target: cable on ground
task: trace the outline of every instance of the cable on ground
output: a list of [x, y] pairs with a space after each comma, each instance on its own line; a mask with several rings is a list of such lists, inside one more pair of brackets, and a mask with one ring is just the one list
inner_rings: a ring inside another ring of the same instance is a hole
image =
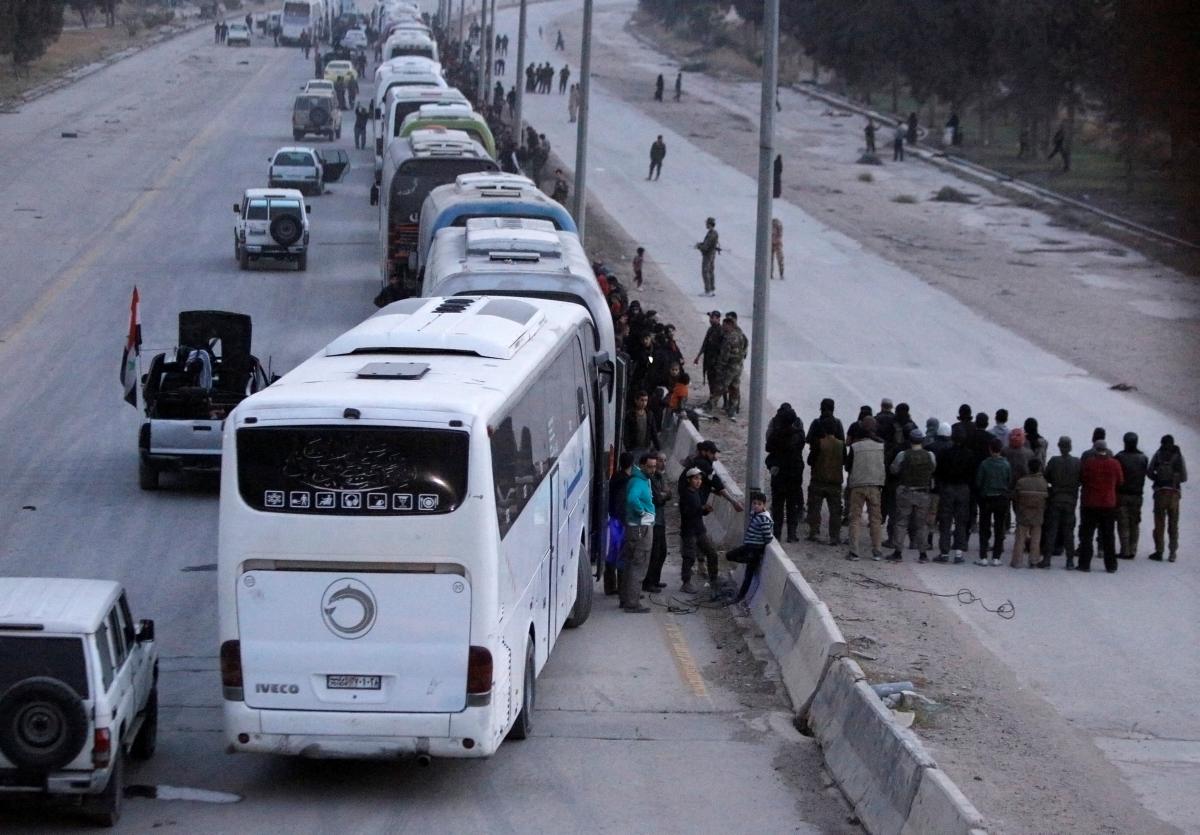
[[908, 588], [892, 582], [883, 580], [858, 572], [852, 572], [857, 584], [864, 587], [879, 587], [891, 590], [907, 592], [940, 598], [956, 598], [961, 606], [977, 603], [987, 612], [995, 614], [1003, 619], [1008, 620], [1015, 618], [1015, 605], [1009, 598], [994, 608], [990, 607], [977, 595], [970, 588], [962, 588], [954, 593], [941, 593], [920, 589]]

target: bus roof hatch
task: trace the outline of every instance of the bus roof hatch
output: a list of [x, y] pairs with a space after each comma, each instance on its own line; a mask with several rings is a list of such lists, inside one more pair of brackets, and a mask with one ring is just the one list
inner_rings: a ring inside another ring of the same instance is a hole
[[553, 223], [547, 220], [507, 217], [469, 218], [466, 225], [466, 251], [468, 255], [486, 255], [492, 260], [540, 260], [545, 257], [562, 257], [562, 246]]

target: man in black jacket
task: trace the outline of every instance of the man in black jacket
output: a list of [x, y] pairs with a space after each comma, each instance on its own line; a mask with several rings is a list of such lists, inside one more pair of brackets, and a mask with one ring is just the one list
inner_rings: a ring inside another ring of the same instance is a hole
[[1124, 449], [1115, 456], [1123, 471], [1123, 481], [1118, 487], [1117, 529], [1119, 544], [1118, 557], [1125, 559], [1135, 559], [1140, 529], [1141, 514], [1144, 497], [1144, 489], [1149, 463], [1147, 458], [1138, 448], [1138, 434], [1128, 431], [1123, 437]]
[[803, 485], [805, 433], [803, 423], [789, 403], [783, 403], [768, 426], [765, 440], [766, 464], [771, 475], [771, 513], [774, 523], [774, 537], [780, 540], [786, 519], [787, 542], [798, 542], [798, 527], [804, 512]]
[[937, 454], [935, 477], [938, 493], [938, 511], [937, 515], [939, 552], [933, 562], [945, 563], [950, 561], [952, 555], [954, 564], [964, 563], [963, 551], [967, 548], [970, 520], [970, 501], [976, 468], [974, 453], [966, 446], [967, 435], [961, 426], [954, 426], [951, 433], [951, 448]]

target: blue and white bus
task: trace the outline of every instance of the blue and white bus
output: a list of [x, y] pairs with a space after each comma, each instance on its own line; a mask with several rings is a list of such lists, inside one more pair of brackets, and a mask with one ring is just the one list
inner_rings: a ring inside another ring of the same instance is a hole
[[588, 523], [592, 502], [593, 377], [591, 319], [578, 304], [537, 299], [463, 296], [399, 300], [348, 332], [264, 391], [245, 400], [226, 421], [219, 525], [218, 596], [225, 734], [228, 750], [322, 757], [484, 757], [506, 739], [529, 734], [538, 676], [564, 627], [579, 626], [591, 612], [593, 585], [588, 557]]

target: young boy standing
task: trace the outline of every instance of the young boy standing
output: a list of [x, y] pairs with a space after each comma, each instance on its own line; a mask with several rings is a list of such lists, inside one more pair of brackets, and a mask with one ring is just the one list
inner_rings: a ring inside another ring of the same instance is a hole
[[773, 532], [774, 525], [773, 520], [767, 509], [767, 500], [765, 494], [757, 491], [750, 495], [751, 505], [751, 513], [745, 529], [742, 545], [727, 552], [726, 558], [732, 562], [746, 564], [741, 585], [734, 602], [741, 602], [748, 593], [752, 582], [760, 569], [765, 549], [774, 537]]

